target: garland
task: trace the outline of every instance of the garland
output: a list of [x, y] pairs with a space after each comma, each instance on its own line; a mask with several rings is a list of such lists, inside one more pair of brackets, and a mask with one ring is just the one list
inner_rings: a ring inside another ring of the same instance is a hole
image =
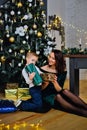
[[81, 49], [83, 48], [77, 48], [73, 47], [75, 48], [65, 48], [62, 50], [63, 54], [71, 54], [73, 55], [78, 54], [87, 55], [87, 48]]

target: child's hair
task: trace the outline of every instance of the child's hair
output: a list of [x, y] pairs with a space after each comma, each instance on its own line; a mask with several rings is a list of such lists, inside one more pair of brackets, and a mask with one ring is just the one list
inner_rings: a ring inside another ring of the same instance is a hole
[[38, 58], [38, 55], [34, 52], [29, 52], [31, 51], [27, 52], [26, 57], [35, 56]]

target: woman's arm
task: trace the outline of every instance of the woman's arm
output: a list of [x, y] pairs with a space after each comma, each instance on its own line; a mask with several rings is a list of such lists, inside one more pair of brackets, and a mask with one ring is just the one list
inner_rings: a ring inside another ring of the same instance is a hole
[[56, 90], [57, 92], [58, 90], [58, 92], [62, 90], [62, 88], [60, 86], [57, 81], [53, 81], [52, 83], [53, 83]]
[[53, 83], [54, 87], [56, 90], [57, 91], [61, 91], [62, 89], [59, 84], [57, 80], [57, 76], [55, 75], [53, 80], [51, 82]]
[[[57, 76], [55, 74], [54, 79], [52, 79], [54, 78], [50, 79], [50, 82], [52, 82], [54, 86], [54, 87], [56, 90], [57, 91], [61, 91], [62, 89], [59, 84], [57, 80]], [[43, 81], [42, 88], [42, 90], [46, 88], [48, 86], [49, 82], [49, 81]]]

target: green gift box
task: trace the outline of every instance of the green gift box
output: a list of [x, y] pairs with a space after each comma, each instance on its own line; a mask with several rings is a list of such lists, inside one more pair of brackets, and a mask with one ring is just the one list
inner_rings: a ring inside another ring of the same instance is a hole
[[28, 74], [29, 71], [30, 73], [35, 72], [35, 75], [33, 80], [35, 81], [33, 81], [35, 85], [40, 85], [38, 84], [42, 83], [42, 79], [35, 66], [32, 62], [31, 64], [27, 65], [25, 68]]
[[5, 98], [11, 100], [17, 100], [18, 94], [18, 90], [16, 89], [5, 89]]
[[29, 93], [29, 88], [18, 88], [18, 99], [26, 100], [31, 98], [31, 95]]

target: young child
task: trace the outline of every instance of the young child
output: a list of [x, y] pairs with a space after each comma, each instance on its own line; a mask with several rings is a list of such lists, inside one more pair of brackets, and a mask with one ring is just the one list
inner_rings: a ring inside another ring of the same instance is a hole
[[17, 108], [18, 107], [20, 110], [29, 111], [35, 111], [39, 108], [42, 107], [42, 102], [41, 89], [41, 85], [42, 83], [37, 84], [39, 85], [35, 85], [34, 82], [35, 72], [30, 73], [26, 71], [26, 66], [30, 64], [33, 64], [40, 75], [41, 72], [37, 66], [35, 65], [38, 60], [38, 55], [36, 53], [32, 52], [28, 52], [26, 56], [26, 64], [22, 71], [22, 74], [26, 82], [29, 86], [29, 92], [32, 98], [28, 100], [24, 100], [24, 101], [19, 99], [15, 104]]

